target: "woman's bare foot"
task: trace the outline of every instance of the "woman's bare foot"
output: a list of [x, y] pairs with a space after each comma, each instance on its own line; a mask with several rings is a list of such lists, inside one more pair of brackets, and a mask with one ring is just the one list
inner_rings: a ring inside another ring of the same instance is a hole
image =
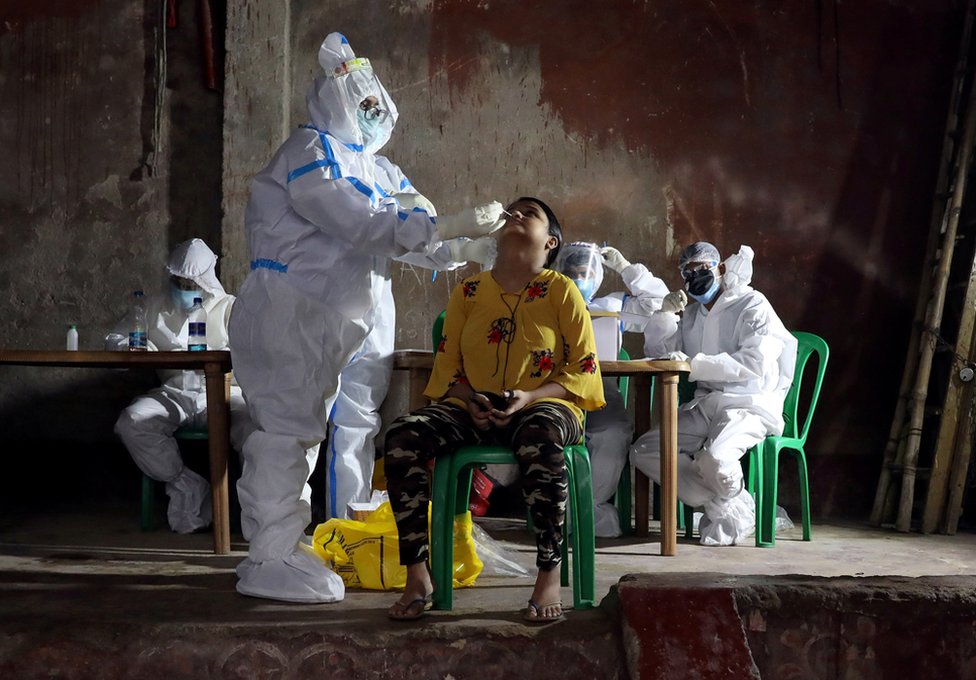
[[537, 578], [529, 606], [525, 612], [525, 620], [542, 622], [557, 620], [562, 617], [562, 610], [560, 590], [560, 571], [558, 567], [550, 570], [539, 570]]
[[407, 574], [405, 587], [402, 596], [392, 605], [388, 611], [389, 618], [400, 620], [412, 620], [420, 618], [429, 607], [430, 603], [430, 596], [433, 592], [434, 588], [426, 563], [423, 562], [407, 566]]

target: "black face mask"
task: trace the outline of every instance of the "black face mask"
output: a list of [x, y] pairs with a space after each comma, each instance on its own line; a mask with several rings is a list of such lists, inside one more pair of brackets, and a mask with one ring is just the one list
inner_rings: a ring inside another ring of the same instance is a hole
[[704, 268], [683, 274], [688, 292], [693, 295], [703, 295], [709, 291], [715, 280], [714, 270], [711, 268]]

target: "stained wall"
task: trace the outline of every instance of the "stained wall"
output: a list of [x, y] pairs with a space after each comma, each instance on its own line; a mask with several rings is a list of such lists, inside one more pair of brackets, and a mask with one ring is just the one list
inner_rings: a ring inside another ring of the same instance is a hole
[[[323, 6], [292, 2], [287, 53], [290, 101], [282, 115], [292, 126], [305, 122], [304, 89], [317, 71], [316, 47], [328, 31], [343, 31], [358, 55], [368, 56], [396, 101], [402, 117], [384, 153], [401, 165], [416, 187], [444, 213], [491, 199], [506, 201], [523, 194], [537, 194], [555, 207], [571, 239], [607, 242], [677, 285], [676, 254], [689, 241], [710, 240], [726, 255], [746, 243], [756, 250], [755, 286], [766, 293], [789, 328], [817, 332], [832, 346], [831, 365], [810, 445], [817, 510], [862, 515], [871, 498], [896, 397], [921, 267], [961, 20], [961, 3], [776, 1], [717, 3], [700, 0], [585, 2], [500, 0], [375, 4], [335, 1]], [[399, 318], [397, 337], [399, 347], [429, 347], [430, 320], [445, 304], [450, 286], [471, 268], [432, 279], [427, 272], [396, 265], [394, 272]], [[405, 406], [396, 388], [386, 413], [393, 416]], [[609, 275], [602, 290], [621, 289], [619, 277]], [[627, 346], [638, 352], [641, 339], [628, 338]], [[246, 253], [233, 266], [243, 276]]]
[[[536, 0], [273, 3], [245, 0], [227, 6], [227, 72], [218, 94], [201, 85], [195, 3], [180, 2], [177, 28], [165, 28], [165, 4], [151, 0], [58, 0], [45, 3], [0, 2], [0, 275], [0, 346], [60, 348], [66, 323], [81, 323], [82, 345], [92, 347], [123, 311], [128, 290], [158, 286], [157, 270], [172, 244], [197, 234], [223, 255], [221, 276], [236, 291], [248, 270], [242, 223], [248, 182], [293, 126], [305, 122], [304, 90], [317, 68], [314, 52], [327, 31], [342, 30], [358, 53], [371, 59], [402, 113], [386, 152], [443, 213], [488, 200], [535, 194], [553, 204], [572, 239], [607, 242], [677, 285], [676, 251], [689, 240], [710, 239], [726, 254], [745, 242], [757, 250], [755, 285], [767, 294], [788, 326], [825, 336], [834, 352], [811, 444], [816, 509], [823, 513], [863, 517], [872, 494], [897, 390], [920, 272], [961, 19], [962, 2], [779, 0], [727, 3], [698, 0]], [[110, 427], [119, 408], [147, 382], [139, 376], [108, 372], [0, 370], [0, 437], [8, 443], [79, 438], [106, 449], [117, 446]], [[429, 347], [429, 324], [464, 270], [431, 279], [429, 272], [396, 265], [393, 272], [399, 312], [398, 347]], [[395, 383], [387, 414], [403, 409], [402, 387]], [[619, 278], [609, 275], [603, 291], [620, 289]]]

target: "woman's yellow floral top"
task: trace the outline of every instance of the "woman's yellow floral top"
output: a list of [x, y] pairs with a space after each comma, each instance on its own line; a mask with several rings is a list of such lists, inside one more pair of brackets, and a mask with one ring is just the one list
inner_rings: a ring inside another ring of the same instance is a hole
[[440, 401], [454, 384], [465, 381], [477, 391], [501, 393], [507, 389], [533, 390], [550, 381], [560, 384], [572, 395], [569, 400], [543, 399], [565, 404], [582, 420], [582, 411], [600, 410], [605, 404], [592, 324], [584, 300], [573, 282], [558, 272], [546, 269], [529, 282], [519, 294], [505, 294], [489, 271], [465, 279], [453, 290], [447, 309], [441, 342], [436, 352], [433, 371], [425, 391], [427, 397]]

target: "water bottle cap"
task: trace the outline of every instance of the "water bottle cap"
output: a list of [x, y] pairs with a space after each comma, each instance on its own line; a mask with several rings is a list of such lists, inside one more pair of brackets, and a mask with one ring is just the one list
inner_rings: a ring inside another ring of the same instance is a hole
[[75, 329], [76, 331], [77, 326], [76, 324], [70, 324], [69, 327], [71, 329]]
[[138, 289], [133, 292], [133, 296], [140, 297], [144, 296], [144, 292], [140, 289]]
[[202, 298], [200, 297], [195, 297], [194, 300], [194, 304], [202, 304]]

